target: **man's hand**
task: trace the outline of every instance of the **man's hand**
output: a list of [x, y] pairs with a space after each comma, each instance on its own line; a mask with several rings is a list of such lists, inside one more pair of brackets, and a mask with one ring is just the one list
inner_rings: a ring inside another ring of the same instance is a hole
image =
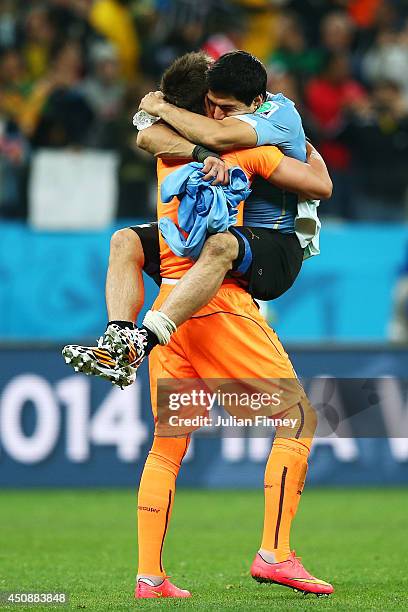
[[156, 116], [160, 116], [160, 110], [165, 103], [163, 94], [160, 90], [155, 92], [151, 92], [144, 96], [139, 105], [139, 110], [143, 110], [151, 115]]
[[205, 160], [204, 165], [202, 170], [205, 174], [202, 180], [211, 181], [212, 186], [221, 185], [227, 186], [229, 182], [229, 174], [228, 169], [225, 163], [221, 158], [209, 156]]

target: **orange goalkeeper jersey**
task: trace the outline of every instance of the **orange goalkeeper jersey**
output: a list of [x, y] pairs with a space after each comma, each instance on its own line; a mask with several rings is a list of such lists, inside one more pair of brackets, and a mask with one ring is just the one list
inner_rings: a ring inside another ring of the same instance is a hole
[[[229, 167], [238, 166], [243, 170], [250, 182], [257, 175], [267, 179], [271, 176], [283, 158], [283, 153], [275, 146], [262, 146], [251, 149], [244, 149], [228, 153], [222, 156]], [[169, 174], [189, 162], [177, 160], [172, 161], [159, 159], [157, 163], [158, 192], [157, 205], [157, 215], [159, 220], [163, 217], [168, 217], [177, 224], [178, 218], [178, 209], [180, 202], [177, 196], [165, 205], [161, 200], [161, 184]], [[165, 278], [178, 279], [193, 265], [192, 259], [177, 257], [160, 235], [161, 276]], [[238, 208], [237, 225], [242, 225], [243, 219], [243, 201]]]

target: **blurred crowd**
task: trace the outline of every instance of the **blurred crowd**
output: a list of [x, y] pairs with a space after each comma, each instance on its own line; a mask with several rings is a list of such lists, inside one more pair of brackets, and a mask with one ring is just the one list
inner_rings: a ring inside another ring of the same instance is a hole
[[153, 211], [147, 207], [155, 178], [153, 161], [135, 147], [135, 133], [130, 120], [145, 92], [156, 88], [162, 71], [179, 55], [192, 50], [203, 49], [214, 58], [239, 47], [255, 54], [268, 66], [270, 92], [282, 91], [295, 101], [303, 117], [307, 134], [324, 156], [333, 176], [334, 196], [322, 213], [336, 218], [355, 220], [407, 220], [408, 213], [408, 0], [30, 0], [0, 0], [0, 218], [25, 218], [27, 214], [27, 187], [32, 156], [38, 148], [114, 150], [118, 155], [119, 217], [152, 217]]

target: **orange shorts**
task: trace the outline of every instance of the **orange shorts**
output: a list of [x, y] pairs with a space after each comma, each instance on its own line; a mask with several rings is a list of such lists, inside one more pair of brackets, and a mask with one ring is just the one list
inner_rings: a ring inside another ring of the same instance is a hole
[[[281, 387], [286, 388], [285, 406], [294, 405], [305, 396], [289, 358], [274, 330], [270, 328], [251, 297], [246, 291], [234, 284], [224, 283], [212, 301], [178, 329], [168, 345], [155, 347], [151, 353], [149, 360], [151, 395], [153, 414], [157, 418], [157, 382], [162, 379], [206, 379], [206, 385], [209, 379], [248, 380], [258, 380], [264, 391], [268, 386], [260, 380], [279, 379]], [[152, 309], [158, 309], [172, 289], [172, 285], [163, 284]]]

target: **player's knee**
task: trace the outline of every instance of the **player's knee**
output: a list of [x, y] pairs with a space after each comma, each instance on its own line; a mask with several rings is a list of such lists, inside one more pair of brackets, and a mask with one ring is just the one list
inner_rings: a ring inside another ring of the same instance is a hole
[[314, 435], [317, 428], [318, 422], [317, 412], [310, 402], [306, 396], [302, 400], [298, 406], [300, 413], [299, 417], [302, 428], [300, 432], [301, 437], [313, 439]]
[[228, 232], [221, 233], [218, 233], [213, 235], [208, 238], [205, 244], [205, 255], [213, 262], [216, 260], [223, 263], [227, 267], [231, 268], [234, 261], [238, 255], [238, 242], [234, 235]]
[[144, 253], [140, 239], [137, 233], [128, 228], [124, 228], [117, 231], [112, 235], [110, 245], [110, 258], [131, 259], [137, 263], [141, 263], [143, 266], [144, 258]]
[[318, 418], [317, 413], [315, 409], [311, 403], [307, 399], [307, 417], [306, 415], [309, 432], [314, 435], [317, 428], [318, 422]]
[[295, 452], [306, 453], [306, 456], [310, 451], [312, 441], [314, 437], [318, 422], [317, 413], [305, 394], [302, 399], [284, 412], [284, 416], [291, 424], [282, 426], [276, 428], [276, 434], [278, 438], [285, 440], [284, 444], [292, 447]]

